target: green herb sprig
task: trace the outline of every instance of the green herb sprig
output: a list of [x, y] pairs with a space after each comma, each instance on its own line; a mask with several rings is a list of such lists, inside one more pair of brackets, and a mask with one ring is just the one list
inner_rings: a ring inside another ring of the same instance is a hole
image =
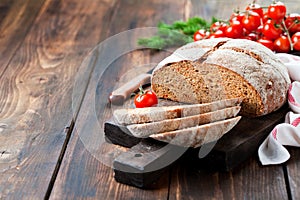
[[158, 31], [156, 35], [149, 38], [140, 38], [138, 41], [138, 45], [153, 49], [161, 50], [165, 48], [172, 47], [182, 46], [183, 45], [193, 41], [193, 37], [194, 33], [200, 29], [204, 29], [208, 30], [213, 23], [219, 21], [219, 20], [214, 17], [212, 18], [211, 22], [199, 17], [192, 17], [194, 18], [190, 18], [186, 21], [176, 21], [171, 24], [168, 24], [163, 22], [159, 22], [157, 26], [158, 27]]

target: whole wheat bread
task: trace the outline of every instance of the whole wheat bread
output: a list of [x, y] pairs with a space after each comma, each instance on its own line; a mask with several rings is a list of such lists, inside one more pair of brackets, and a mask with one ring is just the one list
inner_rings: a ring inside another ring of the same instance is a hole
[[189, 147], [193, 147], [195, 148], [200, 146], [203, 144], [218, 140], [219, 139], [236, 125], [241, 118], [241, 116], [236, 117], [228, 119], [207, 124], [193, 127], [174, 131], [150, 135], [151, 138], [161, 141], [176, 145]]
[[228, 99], [201, 104], [191, 104], [185, 105], [169, 106], [157, 107], [135, 108], [130, 108], [118, 109], [113, 112], [113, 116], [117, 123], [124, 125], [137, 124], [153, 122], [162, 121], [162, 120], [179, 118], [184, 117], [195, 115], [199, 115], [200, 114], [214, 111], [229, 107], [240, 105], [243, 99], [239, 98], [231, 98], [233, 99]]
[[127, 128], [131, 133], [133, 136], [141, 138], [147, 137], [152, 134], [154, 134], [172, 131], [196, 126], [198, 125], [210, 123], [234, 117], [237, 115], [240, 110], [240, 106], [233, 106], [235, 107], [231, 107], [211, 112], [204, 113], [202, 114], [185, 117], [172, 119], [168, 119], [160, 121], [148, 123], [136, 124], [128, 125]]
[[[252, 41], [240, 39], [211, 39], [199, 41], [182, 47], [176, 51], [176, 56], [172, 55], [164, 60], [157, 66], [152, 75], [152, 89], [159, 97], [181, 102], [194, 103], [206, 103], [223, 99], [239, 97], [243, 98], [241, 113], [242, 115], [254, 117], [264, 115], [279, 109], [286, 101], [287, 90], [290, 83], [288, 72], [285, 66], [276, 56], [272, 51], [262, 45]], [[190, 53], [195, 51], [201, 53]], [[187, 52], [191, 56], [186, 56]], [[181, 52], [183, 56], [178, 56]]]

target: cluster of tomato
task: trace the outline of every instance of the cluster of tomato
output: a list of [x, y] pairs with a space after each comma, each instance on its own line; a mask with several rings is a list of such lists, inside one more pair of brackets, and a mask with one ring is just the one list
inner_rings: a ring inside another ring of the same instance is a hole
[[232, 14], [228, 22], [220, 21], [216, 22], [211, 25], [210, 30], [206, 30], [202, 29], [197, 31], [194, 35], [194, 41], [195, 41], [207, 38], [217, 38], [222, 37], [247, 39], [259, 42], [273, 51], [278, 52], [287, 53], [294, 50], [296, 51], [300, 51], [300, 15], [295, 13], [291, 14], [287, 14], [287, 10], [285, 5], [279, 1], [271, 4], [265, 8], [254, 2], [247, 6], [244, 11], [237, 11]]

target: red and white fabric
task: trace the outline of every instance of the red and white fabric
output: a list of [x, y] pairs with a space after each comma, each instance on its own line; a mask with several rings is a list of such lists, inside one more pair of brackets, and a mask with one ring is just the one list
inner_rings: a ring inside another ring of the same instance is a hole
[[288, 103], [291, 110], [287, 113], [285, 118], [285, 122], [277, 125], [274, 128], [269, 135], [260, 146], [258, 150], [258, 154], [260, 161], [263, 165], [280, 164], [286, 162], [290, 157], [289, 153], [285, 146], [289, 146], [300, 147], [300, 57], [288, 54], [279, 53], [278, 56], [285, 64], [287, 66], [292, 83], [289, 88], [288, 93]]

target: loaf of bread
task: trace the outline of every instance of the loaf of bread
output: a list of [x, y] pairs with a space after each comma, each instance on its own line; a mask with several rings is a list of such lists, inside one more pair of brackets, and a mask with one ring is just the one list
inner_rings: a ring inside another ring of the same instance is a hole
[[209, 39], [191, 43], [184, 46], [175, 51], [171, 56], [159, 63], [152, 74], [151, 83], [152, 90], [156, 93], [158, 97], [180, 102], [193, 103], [206, 103], [224, 99], [239, 97], [243, 99], [240, 115], [254, 117], [264, 115], [279, 109], [286, 101], [288, 87], [291, 83], [287, 69], [274, 53], [259, 43], [247, 40], [222, 38], [224, 39]]

